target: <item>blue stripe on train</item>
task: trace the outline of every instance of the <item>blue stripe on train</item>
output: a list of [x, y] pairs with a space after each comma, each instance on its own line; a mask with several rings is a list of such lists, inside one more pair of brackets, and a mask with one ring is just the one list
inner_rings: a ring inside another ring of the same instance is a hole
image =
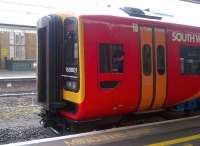
[[175, 111], [181, 112], [188, 111], [192, 112], [200, 108], [200, 97], [194, 100], [190, 101], [180, 104], [176, 105], [173, 109]]

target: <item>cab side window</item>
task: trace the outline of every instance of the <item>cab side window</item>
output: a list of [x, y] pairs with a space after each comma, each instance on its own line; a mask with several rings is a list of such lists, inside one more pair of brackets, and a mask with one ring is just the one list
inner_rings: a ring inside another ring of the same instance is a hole
[[100, 44], [99, 49], [100, 49], [99, 53], [100, 57], [100, 71], [101, 73], [110, 72], [110, 60], [109, 62], [110, 58], [110, 48], [109, 44]]
[[100, 72], [103, 73], [122, 73], [124, 69], [124, 55], [123, 46], [120, 44], [107, 44], [103, 43], [99, 45], [100, 65]]
[[123, 72], [124, 60], [124, 55], [123, 46], [119, 44], [113, 44], [112, 47], [112, 72], [121, 72], [119, 73]]

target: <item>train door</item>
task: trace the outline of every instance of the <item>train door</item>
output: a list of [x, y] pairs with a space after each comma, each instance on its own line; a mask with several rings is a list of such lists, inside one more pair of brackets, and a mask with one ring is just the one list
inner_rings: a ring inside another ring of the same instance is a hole
[[154, 31], [154, 55], [155, 67], [154, 78], [155, 83], [154, 88], [154, 99], [152, 103], [152, 109], [158, 109], [162, 107], [165, 101], [166, 96], [167, 82], [166, 57], [166, 38], [165, 29], [159, 28], [155, 28]]
[[166, 55], [165, 34], [165, 29], [146, 27], [141, 26], [143, 27], [140, 27], [140, 38], [141, 60], [141, 98], [140, 103], [138, 109], [139, 111], [143, 111], [153, 109], [157, 109], [161, 108], [164, 103], [166, 95]]

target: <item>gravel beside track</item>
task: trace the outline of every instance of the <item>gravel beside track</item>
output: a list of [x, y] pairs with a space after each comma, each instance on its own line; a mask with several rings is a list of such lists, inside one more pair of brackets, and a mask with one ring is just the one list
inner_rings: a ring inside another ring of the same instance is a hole
[[43, 128], [40, 124], [40, 117], [37, 115], [40, 113], [41, 107], [35, 104], [35, 100], [36, 96], [34, 94], [33, 96], [29, 96], [11, 97], [0, 97], [0, 144], [3, 144], [12, 143], [36, 139], [46, 138], [56, 136], [51, 130], [47, 128]]
[[36, 127], [32, 126], [26, 127], [25, 126], [21, 127], [9, 128], [0, 129], [0, 145], [3, 144], [14, 143], [24, 141], [32, 140], [36, 139], [47, 138], [55, 136], [55, 135], [50, 129], [46, 129], [41, 127]]

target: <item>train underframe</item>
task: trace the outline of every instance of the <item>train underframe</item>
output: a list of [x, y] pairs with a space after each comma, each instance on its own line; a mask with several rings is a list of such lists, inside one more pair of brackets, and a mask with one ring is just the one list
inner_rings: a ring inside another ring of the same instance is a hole
[[115, 127], [118, 127], [122, 125], [130, 125], [132, 121], [132, 123], [142, 123], [142, 119], [155, 116], [161, 116], [165, 118], [165, 119], [174, 118], [178, 118], [185, 117], [197, 114], [200, 114], [200, 98], [197, 99], [176, 105], [176, 106], [165, 109], [159, 110], [151, 111], [140, 113], [131, 113], [124, 115], [120, 115], [109, 117], [105, 117], [88, 120], [78, 121], [71, 119], [68, 118], [61, 115], [60, 112], [61, 109], [47, 110], [43, 109], [40, 114], [41, 120], [41, 124], [45, 127], [50, 127], [58, 134], [64, 135], [67, 134], [77, 133], [89, 131], [93, 130], [97, 130]]

